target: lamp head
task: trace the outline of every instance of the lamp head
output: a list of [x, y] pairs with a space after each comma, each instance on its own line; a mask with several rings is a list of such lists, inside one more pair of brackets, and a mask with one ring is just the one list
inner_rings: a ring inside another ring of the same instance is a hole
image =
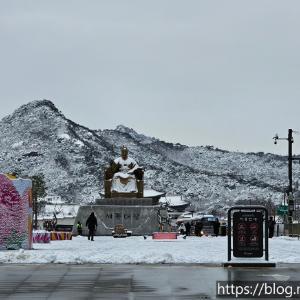
[[277, 141], [279, 138], [278, 134], [275, 134], [274, 138], [273, 136], [274, 142], [275, 146], [277, 143]]

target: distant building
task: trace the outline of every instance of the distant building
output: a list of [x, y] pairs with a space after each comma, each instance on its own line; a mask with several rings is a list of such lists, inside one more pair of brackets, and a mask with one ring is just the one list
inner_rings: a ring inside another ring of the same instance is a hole
[[190, 204], [182, 199], [182, 196], [176, 195], [171, 195], [173, 196], [166, 195], [168, 196], [163, 197], [160, 199], [160, 203], [166, 204], [169, 207], [179, 212], [183, 212]]
[[190, 206], [190, 203], [183, 200], [182, 196], [177, 195], [173, 195], [171, 196], [170, 195], [160, 198], [160, 203], [167, 206], [168, 208], [168, 212], [169, 218], [173, 219], [177, 219], [185, 210], [186, 208]]

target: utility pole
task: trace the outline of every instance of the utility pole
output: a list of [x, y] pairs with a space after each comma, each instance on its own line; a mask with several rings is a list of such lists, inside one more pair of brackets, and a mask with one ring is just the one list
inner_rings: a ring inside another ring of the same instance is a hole
[[292, 152], [292, 144], [293, 142], [292, 129], [289, 129], [288, 132], [288, 175], [289, 179], [288, 196], [288, 223], [293, 223], [293, 219], [294, 203], [293, 194], [292, 175], [292, 165], [293, 161]]
[[285, 192], [287, 193], [288, 197], [288, 223], [292, 223], [293, 214], [294, 208], [293, 189], [292, 170], [292, 166], [293, 160], [297, 160], [300, 161], [300, 158], [294, 157], [293, 158], [292, 151], [292, 145], [294, 141], [293, 136], [293, 130], [289, 128], [288, 133], [288, 138], [280, 138], [277, 134], [273, 137], [274, 141], [274, 145], [275, 143], [276, 145], [278, 140], [287, 140], [288, 142], [288, 177], [289, 183], [288, 188]]

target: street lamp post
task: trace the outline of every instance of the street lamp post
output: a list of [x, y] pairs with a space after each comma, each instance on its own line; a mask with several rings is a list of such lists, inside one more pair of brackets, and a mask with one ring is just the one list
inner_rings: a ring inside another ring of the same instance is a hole
[[293, 135], [292, 137], [293, 130], [291, 129], [290, 129], [288, 131], [288, 170], [289, 186], [288, 190], [290, 195], [293, 191], [292, 180], [292, 161], [293, 159], [292, 154]]
[[287, 140], [288, 142], [288, 177], [289, 183], [287, 191], [286, 190], [288, 197], [288, 222], [292, 224], [292, 219], [294, 208], [294, 202], [292, 192], [293, 194], [293, 190], [292, 171], [292, 166], [293, 160], [300, 160], [300, 158], [294, 157], [293, 158], [292, 151], [292, 145], [294, 141], [293, 136], [293, 130], [289, 128], [288, 133], [288, 137], [286, 138], [280, 138], [277, 134], [273, 137], [274, 141], [274, 145], [275, 143], [276, 145], [278, 140]]

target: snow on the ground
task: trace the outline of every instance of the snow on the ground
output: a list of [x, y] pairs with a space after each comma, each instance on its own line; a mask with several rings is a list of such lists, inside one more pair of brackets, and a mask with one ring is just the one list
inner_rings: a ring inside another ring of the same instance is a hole
[[[176, 240], [153, 240], [149, 236], [145, 241], [143, 236], [118, 239], [111, 237], [96, 237], [94, 242], [88, 241], [86, 237], [73, 237], [73, 240], [57, 241], [53, 241], [49, 244], [33, 244], [33, 250], [14, 250], [0, 251], [0, 263], [68, 263], [72, 264], [95, 263], [127, 263], [131, 264], [142, 263], [150, 264], [161, 263], [207, 263], [220, 264], [227, 261], [227, 237], [188, 237], [184, 240], [181, 236]], [[300, 263], [300, 241], [294, 238], [280, 237], [269, 240], [270, 248], [270, 261], [280, 263]]]

